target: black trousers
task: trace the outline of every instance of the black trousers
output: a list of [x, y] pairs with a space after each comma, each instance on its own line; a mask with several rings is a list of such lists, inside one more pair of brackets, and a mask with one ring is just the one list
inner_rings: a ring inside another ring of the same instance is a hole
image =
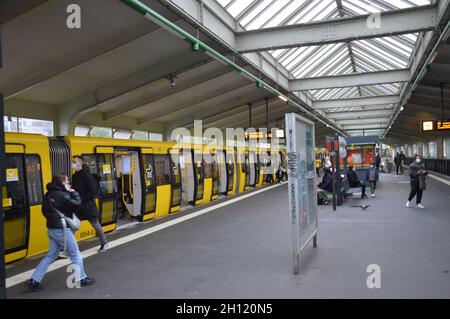
[[366, 184], [364, 182], [360, 181], [359, 181], [357, 185], [353, 187], [361, 187], [361, 191], [362, 195], [363, 196], [367, 195], [365, 194], [366, 188]]
[[396, 174], [399, 175], [399, 170], [400, 166], [398, 165], [396, 165]]
[[422, 189], [419, 189], [419, 182], [417, 181], [415, 182], [411, 182], [411, 191], [409, 196], [408, 201], [410, 201], [417, 195], [416, 199], [416, 203], [418, 204], [422, 203], [421, 202], [423, 191]]

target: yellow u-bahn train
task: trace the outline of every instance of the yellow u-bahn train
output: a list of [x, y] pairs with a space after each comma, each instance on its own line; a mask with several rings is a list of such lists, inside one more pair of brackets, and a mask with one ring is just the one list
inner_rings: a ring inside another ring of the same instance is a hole
[[[75, 155], [82, 155], [93, 174], [100, 176], [100, 190], [97, 200], [100, 221], [105, 232], [115, 231], [118, 224], [120, 211], [141, 221], [164, 217], [180, 211], [182, 205], [202, 205], [217, 199], [220, 194], [230, 196], [264, 184], [267, 176], [275, 175], [281, 162], [285, 160], [285, 148], [237, 147], [214, 147], [197, 144], [181, 146], [173, 142], [142, 141], [70, 136], [50, 138], [41, 135], [18, 133], [5, 133], [6, 169], [6, 185], [2, 191], [2, 199], [4, 214], [5, 262], [9, 263], [45, 252], [48, 248], [45, 218], [42, 213], [42, 200], [46, 184], [50, 182], [52, 173], [64, 173], [70, 177], [73, 173], [71, 167], [71, 158]], [[79, 240], [95, 237], [95, 231], [88, 222], [83, 222], [75, 237]], [[269, 171], [263, 168], [268, 165], [269, 157], [275, 160]]]

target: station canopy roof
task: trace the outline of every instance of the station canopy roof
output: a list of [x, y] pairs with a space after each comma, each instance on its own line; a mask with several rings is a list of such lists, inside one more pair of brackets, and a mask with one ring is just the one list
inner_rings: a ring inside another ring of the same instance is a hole
[[[342, 75], [380, 71], [404, 69], [408, 68], [415, 49], [418, 33], [384, 37], [313, 46], [307, 46], [273, 50], [269, 51], [291, 74], [294, 79]], [[245, 31], [274, 27], [323, 21], [402, 9], [432, 4], [428, 0], [273, 0], [217, 0], [238, 22]], [[339, 88], [315, 89], [308, 90], [314, 100], [327, 100], [390, 95], [398, 95], [404, 83], [395, 83], [389, 83]], [[333, 114], [340, 112], [359, 111], [368, 108], [359, 106], [351, 106], [346, 108], [330, 109], [324, 110], [329, 118], [333, 118]], [[370, 105], [370, 110], [391, 109], [394, 105], [390, 104]]]

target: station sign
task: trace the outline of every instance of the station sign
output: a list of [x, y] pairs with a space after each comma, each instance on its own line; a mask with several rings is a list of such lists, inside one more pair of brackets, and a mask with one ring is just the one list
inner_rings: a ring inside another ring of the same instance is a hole
[[438, 121], [433, 120], [430, 120], [426, 121], [422, 121], [422, 132], [444, 131], [450, 131], [450, 120], [443, 121], [437, 120]]
[[[255, 131], [257, 132], [245, 132], [245, 138], [248, 139], [271, 139], [273, 136], [271, 132], [259, 131]], [[275, 131], [275, 137], [278, 138], [284, 138], [284, 130], [280, 129], [276, 130]]]
[[448, 121], [436, 121], [436, 127], [437, 131], [445, 131], [450, 130], [450, 120]]

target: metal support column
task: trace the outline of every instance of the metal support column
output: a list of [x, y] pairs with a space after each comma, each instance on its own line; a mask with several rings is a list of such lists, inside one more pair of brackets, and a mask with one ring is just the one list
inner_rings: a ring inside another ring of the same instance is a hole
[[[3, 203], [1, 200], [0, 205], [0, 299], [6, 298], [5, 272], [5, 262], [4, 239], [4, 231], [3, 222], [4, 218], [3, 207]], [[5, 150], [4, 143], [5, 145], [4, 134], [4, 123], [3, 118], [4, 114], [3, 95], [4, 94], [0, 93], [0, 114], [1, 118], [0, 125], [0, 192], [5, 185], [5, 174], [4, 176], [5, 168]]]
[[[5, 262], [4, 239], [4, 226], [3, 222], [4, 218], [3, 207], [3, 203], [1, 200], [0, 205], [0, 299], [5, 299], [6, 297], [5, 267]], [[5, 153], [4, 125], [4, 119], [3, 121], [4, 113], [3, 95], [4, 94], [0, 93], [0, 115], [1, 119], [0, 124], [0, 191], [1, 193], [6, 183], [5, 178], [5, 160], [6, 162]], [[2, 60], [1, 31], [0, 34], [0, 69], [3, 67]]]

